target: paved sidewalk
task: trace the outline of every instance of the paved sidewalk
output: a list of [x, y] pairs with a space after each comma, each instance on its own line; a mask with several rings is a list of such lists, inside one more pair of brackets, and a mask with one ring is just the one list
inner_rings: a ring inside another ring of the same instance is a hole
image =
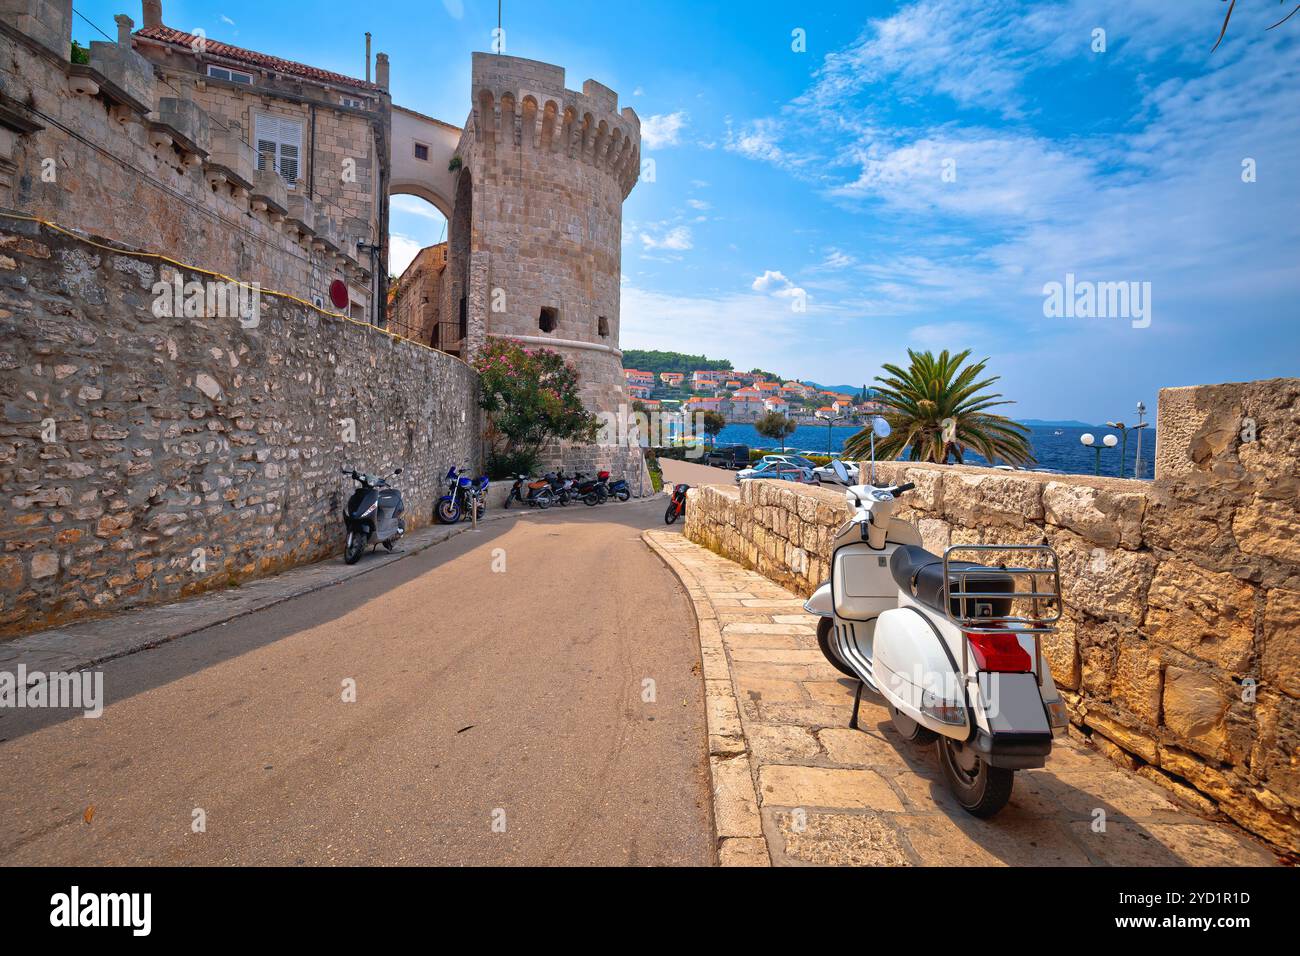
[[1275, 865], [1275, 854], [1232, 825], [1204, 819], [1178, 805], [1164, 789], [1116, 766], [1077, 737], [1058, 738], [1045, 769], [1018, 772], [1010, 805], [986, 822], [966, 814], [949, 795], [931, 746], [916, 749], [895, 733], [884, 707], [866, 696], [860, 714], [861, 731], [848, 729], [855, 684], [825, 661], [816, 643], [815, 618], [802, 610], [802, 599], [758, 575], [671, 532], [652, 530], [642, 536], [676, 573], [693, 600], [700, 629], [719, 858], [721, 865], [1100, 865], [1145, 866]]

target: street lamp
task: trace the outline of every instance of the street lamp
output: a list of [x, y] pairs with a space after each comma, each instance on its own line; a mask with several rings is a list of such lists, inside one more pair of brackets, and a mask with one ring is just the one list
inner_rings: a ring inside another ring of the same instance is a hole
[[[1097, 445], [1094, 435], [1090, 433], [1085, 433], [1080, 436], [1080, 441], [1084, 446], [1094, 448], [1096, 455], [1096, 461], [1095, 474], [1100, 477], [1100, 466], [1102, 445]], [[1103, 438], [1102, 443], [1105, 447], [1112, 448], [1118, 444], [1118, 439], [1113, 435], [1107, 435]]]
[[1136, 458], [1134, 472], [1135, 479], [1140, 479], [1142, 476], [1142, 470], [1144, 463], [1142, 456], [1142, 434], [1141, 429], [1148, 427], [1148, 423], [1144, 422], [1143, 418], [1146, 412], [1146, 407], [1144, 403], [1139, 400], [1136, 407], [1139, 422], [1136, 428], [1138, 429]]
[[832, 430], [835, 423], [845, 420], [845, 416], [834, 416], [833, 413], [823, 413], [817, 410], [815, 417], [822, 418], [827, 422], [828, 428], [828, 445], [827, 454], [833, 456], [834, 453], [832, 449], [833, 439], [833, 435]]

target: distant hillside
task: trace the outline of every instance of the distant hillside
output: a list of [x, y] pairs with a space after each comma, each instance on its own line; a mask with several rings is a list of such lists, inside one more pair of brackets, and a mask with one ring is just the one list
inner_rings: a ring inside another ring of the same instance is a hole
[[687, 374], [696, 370], [732, 370], [731, 361], [724, 359], [711, 360], [702, 355], [693, 355], [668, 351], [624, 349], [622, 363], [624, 368], [652, 372], [657, 375], [661, 372], [681, 372]]
[[863, 385], [824, 385], [814, 382], [805, 380], [801, 380], [806, 384], [819, 389], [849, 395], [856, 396], [862, 391]]
[[1075, 420], [1054, 421], [1050, 420], [1026, 419], [1020, 419], [1021, 424], [1029, 426], [1048, 427], [1063, 428], [1061, 427], [1082, 428], [1091, 428], [1095, 426]]

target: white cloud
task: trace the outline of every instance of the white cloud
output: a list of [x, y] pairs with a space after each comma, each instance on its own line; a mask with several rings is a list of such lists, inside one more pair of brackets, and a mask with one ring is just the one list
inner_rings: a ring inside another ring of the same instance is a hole
[[641, 135], [642, 143], [645, 148], [652, 149], [678, 145], [680, 132], [686, 124], [689, 115], [682, 110], [673, 113], [652, 115], [644, 118], [641, 123]]
[[676, 226], [656, 235], [644, 230], [640, 232], [639, 238], [645, 249], [652, 250], [686, 251], [694, 247], [690, 228], [686, 226]]
[[449, 16], [456, 20], [463, 20], [464, 12], [464, 7], [463, 0], [442, 0], [442, 3]]
[[637, 86], [633, 92], [633, 96], [639, 97], [644, 95], [644, 91], [641, 86]]
[[711, 204], [707, 201], [696, 199], [689, 199], [685, 202], [692, 208], [700, 211], [704, 211], [711, 208]]
[[797, 297], [806, 299], [807, 295], [806, 290], [797, 286], [780, 271], [766, 270], [762, 275], [754, 279], [751, 285], [751, 290], [780, 298], [793, 298]]
[[229, 25], [234, 26], [236, 22], [227, 15], [221, 14], [223, 15], [219, 15], [219, 19], [223, 22]]
[[396, 234], [390, 234], [389, 241], [389, 270], [391, 274], [399, 276], [404, 272], [420, 251], [422, 246], [419, 242], [408, 237]]

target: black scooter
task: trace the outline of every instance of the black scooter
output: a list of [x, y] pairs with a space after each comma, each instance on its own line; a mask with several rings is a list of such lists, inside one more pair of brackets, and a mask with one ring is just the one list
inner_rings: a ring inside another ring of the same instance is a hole
[[[344, 517], [347, 532], [344, 559], [348, 565], [356, 564], [368, 544], [382, 544], [390, 553], [405, 531], [404, 504], [400, 490], [389, 486], [386, 477], [373, 476], [343, 468], [342, 473], [348, 475], [359, 485], [348, 501]], [[395, 477], [403, 472], [399, 467], [389, 477]]]

